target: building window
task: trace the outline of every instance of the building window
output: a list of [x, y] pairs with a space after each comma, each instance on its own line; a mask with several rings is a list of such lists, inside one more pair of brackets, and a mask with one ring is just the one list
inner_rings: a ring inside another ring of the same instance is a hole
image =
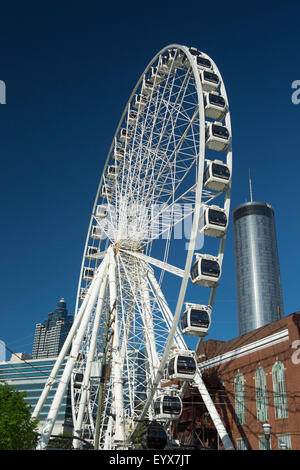
[[285, 375], [283, 363], [278, 360], [274, 365], [272, 370], [273, 384], [274, 401], [275, 413], [275, 418], [280, 419], [289, 417], [288, 416], [287, 403], [286, 390]]
[[239, 373], [237, 373], [235, 377], [234, 383], [235, 397], [235, 411], [237, 419], [239, 424], [245, 424], [245, 408], [244, 387], [244, 379], [243, 374]]
[[248, 444], [247, 439], [241, 438], [242, 439], [237, 439], [237, 450], [248, 450]]
[[268, 421], [268, 401], [266, 381], [266, 376], [264, 368], [261, 366], [256, 370], [255, 375], [256, 395], [257, 417], [258, 421]]
[[278, 449], [281, 450], [288, 449], [288, 450], [292, 449], [291, 442], [291, 438], [289, 434], [282, 434], [284, 435], [279, 435], [277, 436], [278, 440]]

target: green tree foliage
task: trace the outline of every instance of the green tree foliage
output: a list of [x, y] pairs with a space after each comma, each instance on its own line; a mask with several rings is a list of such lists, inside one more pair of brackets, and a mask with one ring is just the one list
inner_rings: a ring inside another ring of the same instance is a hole
[[25, 393], [21, 393], [6, 384], [0, 383], [0, 450], [27, 450], [34, 449], [37, 439], [37, 433], [36, 431], [38, 420], [31, 420], [31, 415], [30, 408], [26, 403], [24, 399]]

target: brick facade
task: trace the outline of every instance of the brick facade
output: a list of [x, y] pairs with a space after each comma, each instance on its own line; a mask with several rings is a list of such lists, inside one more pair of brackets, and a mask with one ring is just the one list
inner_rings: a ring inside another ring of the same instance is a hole
[[[264, 440], [262, 425], [266, 421], [272, 426], [271, 441], [271, 449], [275, 450], [280, 448], [280, 442], [284, 441], [294, 450], [300, 450], [300, 311], [267, 325], [227, 342], [211, 340], [204, 341], [199, 357], [199, 361], [204, 381], [212, 397], [224, 424], [236, 449], [245, 442], [248, 449], [257, 450], [261, 448], [260, 439]], [[184, 399], [184, 408], [182, 416], [177, 428], [179, 440], [186, 444], [195, 444], [212, 448], [222, 448], [216, 432], [197, 389], [189, 387]], [[265, 378], [266, 388], [266, 397], [264, 403], [268, 405], [262, 407], [259, 416], [257, 408], [257, 395], [259, 391], [256, 385], [255, 375], [259, 366]], [[236, 393], [235, 384], [239, 373], [242, 391]], [[273, 376], [280, 367], [283, 371], [283, 376], [279, 371], [275, 377], [279, 388], [274, 387]], [[277, 377], [284, 377], [284, 382]], [[241, 411], [240, 418], [236, 415]], [[235, 403], [238, 398], [240, 403]]]

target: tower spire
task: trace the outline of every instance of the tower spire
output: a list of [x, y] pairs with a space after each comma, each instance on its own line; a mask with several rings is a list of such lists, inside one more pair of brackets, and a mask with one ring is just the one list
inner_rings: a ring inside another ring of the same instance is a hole
[[250, 196], [250, 201], [253, 202], [252, 187], [251, 175], [250, 168], [249, 169], [249, 180]]

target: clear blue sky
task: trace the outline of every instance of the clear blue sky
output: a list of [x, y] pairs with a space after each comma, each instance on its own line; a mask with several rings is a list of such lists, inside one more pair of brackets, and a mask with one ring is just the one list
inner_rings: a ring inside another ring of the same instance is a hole
[[[158, 50], [171, 43], [194, 46], [208, 53], [217, 63], [225, 82], [230, 104], [233, 132], [233, 172], [232, 209], [249, 199], [248, 168], [252, 174], [254, 199], [271, 203], [275, 211], [284, 301], [285, 315], [300, 309], [299, 284], [300, 255], [298, 251], [300, 194], [299, 190], [300, 156], [299, 142], [300, 106], [291, 103], [292, 82], [300, 78], [299, 22], [300, 6], [296, 1], [254, 1], [246, 5], [237, 2], [161, 1], [141, 2], [57, 1], [12, 1], [1, 4], [0, 46], [1, 50], [0, 79], [5, 81], [7, 89], [7, 105], [0, 105], [1, 137], [1, 229], [0, 233], [1, 321], [0, 337], [14, 351], [31, 353], [35, 324], [44, 320], [48, 312], [52, 312], [61, 296], [66, 299], [69, 311], [73, 311], [83, 248], [91, 210], [99, 180], [114, 131], [132, 89], [148, 62]], [[228, 233], [222, 279], [217, 295], [209, 338], [228, 340], [238, 335], [232, 221]]]

